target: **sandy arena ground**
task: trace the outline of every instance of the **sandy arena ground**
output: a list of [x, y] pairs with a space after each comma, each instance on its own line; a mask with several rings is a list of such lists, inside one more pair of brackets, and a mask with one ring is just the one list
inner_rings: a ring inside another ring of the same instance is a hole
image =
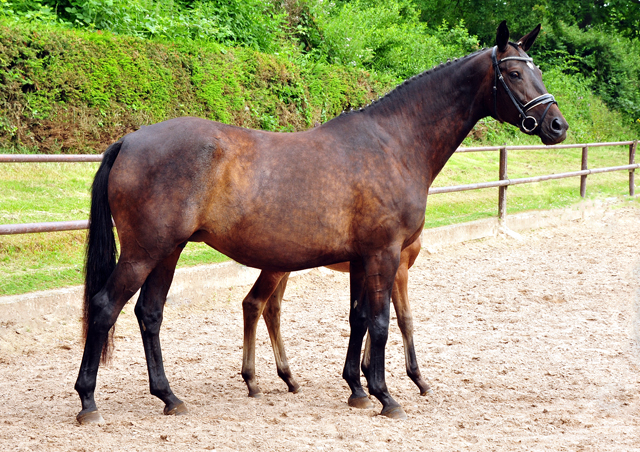
[[190, 411], [185, 417], [163, 417], [161, 402], [149, 394], [145, 360], [131, 302], [117, 321], [114, 362], [99, 371], [96, 398], [106, 423], [98, 426], [79, 426], [74, 419], [81, 405], [73, 388], [82, 352], [78, 320], [47, 318], [47, 326], [37, 331], [0, 319], [0, 440], [3, 450], [105, 450], [416, 451], [640, 451], [640, 209], [611, 209], [604, 219], [523, 233], [522, 240], [500, 237], [424, 251], [410, 272], [410, 296], [414, 317], [417, 354], [423, 375], [431, 382], [435, 394], [422, 398], [405, 373], [401, 337], [393, 316], [387, 348], [387, 383], [392, 395], [402, 404], [410, 419], [396, 422], [376, 415], [382, 406], [375, 400], [375, 409], [359, 410], [346, 406], [349, 391], [341, 376], [348, 339], [348, 275], [316, 270], [290, 281], [283, 308], [283, 334], [292, 369], [303, 389], [300, 394], [289, 394], [277, 375], [265, 326], [259, 324], [256, 371], [265, 397], [259, 400], [249, 399], [239, 372], [242, 354], [242, 324], [241, 301], [248, 287], [218, 290], [207, 301], [169, 300], [161, 336], [167, 374], [176, 394], [186, 402]]

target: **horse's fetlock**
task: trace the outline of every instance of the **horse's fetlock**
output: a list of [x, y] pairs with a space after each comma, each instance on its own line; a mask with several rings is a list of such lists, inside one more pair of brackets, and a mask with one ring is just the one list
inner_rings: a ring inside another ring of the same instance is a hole
[[369, 392], [370, 394], [376, 397], [378, 397], [388, 392], [387, 389], [386, 384], [383, 382], [379, 382], [372, 378], [367, 381]]
[[75, 384], [74, 386], [74, 390], [79, 394], [83, 396], [85, 396], [89, 395], [88, 385], [80, 379], [78, 379]]
[[150, 387], [150, 392], [152, 395], [161, 399], [164, 399], [167, 395], [171, 394], [171, 390], [169, 385], [168, 382], [166, 382], [162, 384], [155, 384], [151, 386]]
[[352, 370], [351, 366], [345, 366], [344, 371], [343, 369], [342, 377], [347, 383], [351, 383], [352, 382], [360, 379], [360, 371], [359, 366]]
[[407, 373], [410, 377], [411, 378], [417, 378], [421, 377], [421, 374], [419, 368], [416, 363], [416, 365], [411, 365], [407, 366]]
[[285, 368], [287, 369], [278, 369], [277, 372], [278, 375], [281, 379], [286, 380], [292, 378], [292, 376], [291, 372], [289, 368]]

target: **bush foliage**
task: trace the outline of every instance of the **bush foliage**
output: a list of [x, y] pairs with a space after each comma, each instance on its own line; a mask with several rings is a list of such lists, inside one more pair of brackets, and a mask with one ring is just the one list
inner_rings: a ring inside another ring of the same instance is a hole
[[544, 34], [537, 49], [531, 53], [543, 62], [543, 68], [559, 68], [563, 73], [581, 75], [588, 83], [591, 89], [596, 93], [611, 107], [624, 113], [631, 120], [640, 118], [640, 42], [613, 35], [602, 29], [581, 30], [577, 25], [568, 26], [558, 22], [552, 27], [552, 32]]

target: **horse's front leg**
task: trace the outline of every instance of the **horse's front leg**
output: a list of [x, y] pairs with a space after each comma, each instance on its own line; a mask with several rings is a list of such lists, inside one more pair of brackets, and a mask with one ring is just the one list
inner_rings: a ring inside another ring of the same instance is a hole
[[151, 394], [161, 399], [165, 404], [164, 415], [181, 415], [187, 413], [186, 405], [174, 395], [165, 374], [163, 363], [159, 333], [163, 317], [163, 310], [166, 299], [174, 274], [176, 265], [184, 245], [181, 245], [169, 256], [154, 268], [143, 285], [135, 308], [135, 312], [139, 325], [146, 358]]
[[400, 252], [391, 249], [368, 256], [364, 261], [365, 273], [366, 277], [365, 284], [366, 298], [368, 302], [367, 317], [367, 324], [371, 342], [370, 363], [367, 381], [370, 393], [382, 403], [383, 407], [381, 414], [390, 418], [405, 419], [406, 415], [403, 409], [391, 396], [388, 391], [385, 380], [385, 348], [388, 337], [390, 306], [390, 299], [395, 277], [399, 264]]
[[366, 312], [367, 304], [365, 298], [365, 275], [362, 263], [358, 261], [350, 262], [350, 311], [349, 320], [351, 331], [345, 364], [343, 372], [343, 377], [351, 389], [352, 393], [348, 400], [348, 405], [357, 408], [372, 408], [373, 404], [362, 387], [360, 377], [360, 358], [363, 338], [367, 330], [367, 319]]
[[[409, 246], [402, 250], [399, 266], [394, 281], [394, 285], [391, 298], [397, 317], [398, 323], [403, 339], [406, 369], [407, 374], [418, 387], [422, 396], [432, 392], [428, 384], [421, 375], [416, 356], [413, 335], [413, 323], [411, 310], [408, 295], [408, 285], [409, 269], [413, 264], [419, 254], [421, 247], [420, 239], [418, 238]], [[364, 375], [368, 378], [370, 361], [370, 336], [367, 335], [361, 367]]]
[[287, 384], [289, 392], [296, 393], [299, 391], [299, 385], [294, 379], [289, 367], [280, 330], [280, 322], [281, 304], [288, 280], [289, 274], [288, 272], [281, 280], [274, 292], [269, 298], [266, 306], [263, 312], [263, 317], [268, 330], [275, 359], [278, 376]]
[[269, 272], [263, 270], [250, 291], [243, 301], [244, 332], [242, 376], [248, 388], [249, 396], [258, 398], [262, 395], [255, 376], [255, 345], [257, 326], [258, 321], [263, 312], [267, 302], [286, 273], [282, 272]]

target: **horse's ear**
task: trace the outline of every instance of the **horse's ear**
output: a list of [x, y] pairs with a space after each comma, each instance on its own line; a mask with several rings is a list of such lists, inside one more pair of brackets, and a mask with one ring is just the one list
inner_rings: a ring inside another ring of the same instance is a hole
[[541, 28], [541, 26], [539, 23], [531, 32], [521, 38], [518, 42], [523, 51], [527, 52], [531, 47], [535, 41], [538, 35]]
[[497, 47], [500, 52], [504, 52], [505, 51], [509, 41], [509, 32], [508, 28], [506, 24], [506, 20], [503, 20], [499, 25], [497, 30], [496, 43]]

